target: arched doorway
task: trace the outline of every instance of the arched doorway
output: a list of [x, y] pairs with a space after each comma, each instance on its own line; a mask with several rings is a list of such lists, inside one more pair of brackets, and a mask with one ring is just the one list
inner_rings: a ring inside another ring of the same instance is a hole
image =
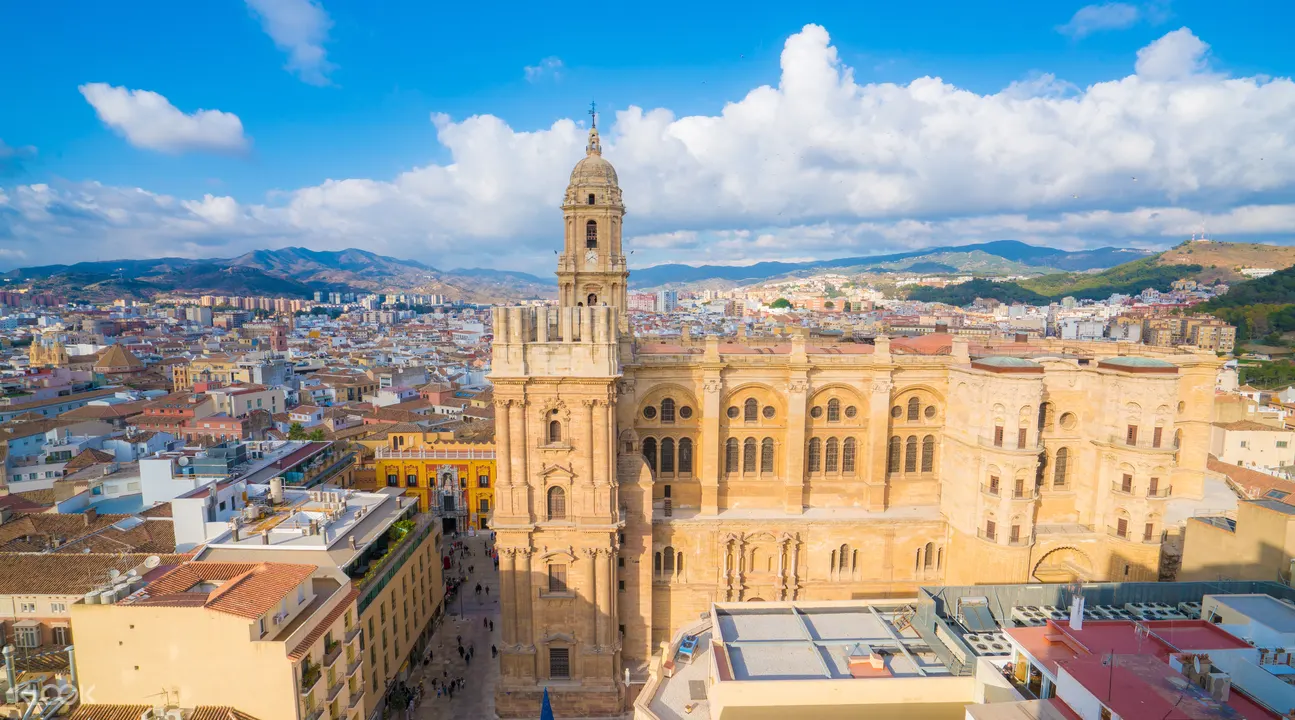
[[1049, 552], [1042, 557], [1034, 569], [1033, 575], [1036, 580], [1047, 583], [1065, 583], [1077, 580], [1087, 580], [1093, 577], [1093, 566], [1090, 558], [1084, 552], [1072, 547], [1061, 547]]

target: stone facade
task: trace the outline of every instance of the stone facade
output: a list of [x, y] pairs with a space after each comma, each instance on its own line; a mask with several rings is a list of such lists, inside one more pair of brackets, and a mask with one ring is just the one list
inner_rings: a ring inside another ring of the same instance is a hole
[[[572, 267], [572, 228], [585, 221], [588, 171], [577, 165], [564, 207], [568, 241], [557, 272], [563, 289], [559, 308], [503, 308], [496, 312], [492, 371], [497, 409], [498, 486], [495, 524], [501, 556], [504, 637], [498, 711], [502, 717], [536, 715], [541, 689], [548, 685], [558, 715], [612, 715], [625, 707], [624, 670], [641, 669], [673, 632], [719, 601], [823, 600], [912, 595], [919, 585], [1089, 580], [1154, 580], [1158, 575], [1163, 507], [1169, 498], [1201, 496], [1217, 359], [1213, 356], [1114, 344], [978, 344], [943, 335], [818, 346], [802, 337], [652, 344], [636, 342], [626, 331], [619, 189], [603, 188], [611, 199], [612, 241], [585, 273]], [[599, 155], [599, 179], [616, 179]], [[586, 288], [604, 288], [589, 308]], [[599, 140], [591, 131], [588, 163]]]

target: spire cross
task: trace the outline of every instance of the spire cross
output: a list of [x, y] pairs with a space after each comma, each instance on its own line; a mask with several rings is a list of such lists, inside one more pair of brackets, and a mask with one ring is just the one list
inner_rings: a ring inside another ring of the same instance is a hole
[[592, 128], [596, 128], [597, 113], [596, 110], [596, 102], [591, 101], [590, 108], [588, 112], [592, 119], [591, 124]]

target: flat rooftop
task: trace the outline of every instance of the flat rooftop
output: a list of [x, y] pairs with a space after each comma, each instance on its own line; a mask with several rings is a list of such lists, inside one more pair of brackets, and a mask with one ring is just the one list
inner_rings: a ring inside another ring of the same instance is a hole
[[1249, 618], [1254, 622], [1261, 624], [1279, 633], [1295, 633], [1295, 608], [1270, 596], [1254, 594], [1246, 595], [1210, 595], [1211, 599], [1228, 608]]
[[715, 640], [722, 644], [734, 680], [854, 679], [849, 664], [849, 656], [877, 652], [883, 657], [884, 669], [874, 677], [902, 677], [947, 676], [952, 674], [911, 626], [898, 627], [895, 620], [905, 603], [881, 605], [854, 603], [804, 605], [793, 603], [716, 605], [713, 610]]

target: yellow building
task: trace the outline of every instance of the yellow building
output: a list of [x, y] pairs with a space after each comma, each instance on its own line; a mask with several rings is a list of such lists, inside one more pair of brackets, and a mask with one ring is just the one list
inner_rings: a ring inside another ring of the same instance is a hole
[[1016, 342], [933, 333], [866, 344], [805, 337], [681, 339], [666, 343], [632, 337], [626, 313], [626, 270], [621, 231], [624, 208], [615, 171], [602, 156], [597, 131], [591, 129], [586, 158], [575, 165], [563, 206], [564, 245], [558, 260], [559, 306], [496, 308], [492, 366], [499, 468], [494, 516], [502, 586], [501, 676], [495, 706], [501, 718], [535, 716], [544, 686], [572, 714], [613, 717], [627, 708], [623, 669], [645, 666], [673, 633], [718, 602], [835, 600], [913, 596], [921, 585], [1157, 579], [1163, 530], [1169, 499], [1201, 499], [1218, 359], [1212, 354], [1123, 343]]
[[171, 368], [174, 391], [191, 390], [196, 382], [213, 382], [223, 385], [238, 383], [246, 383], [251, 381], [247, 368], [239, 365], [237, 358], [221, 354], [197, 357], [187, 363], [174, 364]]
[[419, 507], [425, 511], [434, 507], [440, 510], [444, 518], [446, 530], [473, 528], [479, 530], [490, 529], [495, 504], [494, 491], [496, 472], [495, 448], [493, 443], [454, 441], [452, 433], [414, 432], [389, 432], [384, 439], [358, 441], [374, 450], [377, 483], [381, 486], [404, 488], [405, 494], [419, 498]]

